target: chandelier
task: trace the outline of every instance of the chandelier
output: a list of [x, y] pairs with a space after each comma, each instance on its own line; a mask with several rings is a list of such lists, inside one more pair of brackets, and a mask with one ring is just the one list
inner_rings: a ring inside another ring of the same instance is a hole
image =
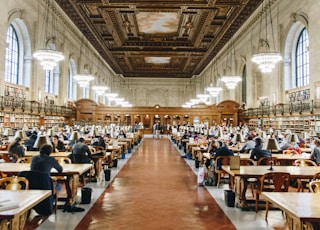
[[217, 97], [222, 90], [222, 88], [220, 87], [213, 87], [212, 84], [210, 86], [206, 88], [206, 92], [207, 90], [211, 96], [216, 97]]
[[238, 83], [239, 82], [243, 79], [239, 76], [223, 76], [221, 79], [221, 81], [225, 83], [227, 88], [230, 89], [235, 89]]
[[88, 86], [90, 82], [91, 81], [95, 78], [91, 75], [89, 74], [76, 74], [78, 75], [74, 75], [73, 77], [74, 81], [75, 79], [79, 85], [79, 86], [83, 88]]
[[[44, 33], [39, 37], [43, 36], [44, 42], [46, 48], [36, 50], [33, 54], [33, 57], [40, 61], [40, 64], [44, 70], [52, 70], [57, 66], [60, 61], [64, 60], [64, 56], [62, 52], [55, 50], [55, 42], [56, 38], [55, 34], [56, 32], [55, 25], [56, 27], [55, 9], [54, 2], [48, 1], [48, 3], [46, 11], [46, 18], [44, 21], [43, 29], [42, 33]], [[49, 23], [49, 9], [51, 8], [52, 17], [51, 36], [47, 37], [48, 32], [47, 30]]]
[[103, 95], [108, 88], [107, 86], [93, 86], [92, 88], [96, 93], [96, 94], [100, 96]]
[[[269, 0], [264, 7], [263, 3], [262, 2], [261, 18], [260, 23], [259, 42], [258, 47], [259, 52], [258, 53], [253, 55], [251, 60], [258, 65], [259, 68], [262, 73], [270, 73], [275, 67], [278, 62], [282, 60], [282, 56], [278, 52], [272, 51], [272, 48], [276, 49], [271, 45], [275, 46], [275, 45], [272, 20], [271, 11], [270, 7], [271, 7]], [[263, 17], [263, 13], [265, 13], [265, 22], [266, 36], [265, 38], [261, 38], [261, 30]], [[269, 32], [268, 31], [268, 10], [269, 8], [269, 13], [271, 30], [272, 40], [269, 40], [268, 37]], [[266, 8], [265, 10], [263, 9]]]
[[40, 61], [40, 64], [44, 70], [53, 70], [57, 65], [60, 61], [64, 60], [64, 55], [60, 52], [55, 50], [49, 49], [40, 49], [36, 51], [33, 53], [33, 57]]

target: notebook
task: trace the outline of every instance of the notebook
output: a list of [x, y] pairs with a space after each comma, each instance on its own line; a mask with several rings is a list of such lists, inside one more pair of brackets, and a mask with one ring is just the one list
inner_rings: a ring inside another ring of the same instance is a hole
[[240, 168], [240, 156], [230, 156], [230, 169], [233, 170], [239, 170]]

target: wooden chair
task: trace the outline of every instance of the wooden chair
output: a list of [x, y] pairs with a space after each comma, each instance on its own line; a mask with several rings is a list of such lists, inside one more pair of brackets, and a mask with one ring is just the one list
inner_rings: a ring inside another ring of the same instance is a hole
[[[230, 157], [228, 156], [218, 156], [215, 161], [216, 163], [215, 172], [217, 175], [217, 187], [219, 188], [220, 183], [221, 179], [221, 175], [226, 175], [225, 171], [221, 169], [218, 169], [217, 166], [219, 161], [221, 161], [221, 165], [230, 165]], [[233, 178], [230, 178], [230, 182], [231, 186], [231, 188], [233, 184], [232, 179]]]
[[96, 151], [94, 152], [105, 151], [105, 148], [101, 146], [95, 146], [93, 147], [95, 150]]
[[309, 188], [311, 192], [316, 193], [320, 193], [320, 181], [318, 180], [313, 180], [315, 181], [311, 181], [309, 184]]
[[3, 178], [7, 177], [7, 175], [1, 171], [0, 172], [0, 179]]
[[[252, 193], [252, 197], [254, 197], [254, 190], [257, 185], [257, 178], [248, 178], [247, 180], [250, 185], [250, 186]], [[254, 160], [250, 159], [240, 159], [240, 165], [248, 166], [252, 165], [252, 166], [256, 164], [256, 162]]]
[[[299, 159], [295, 160], [294, 164], [297, 166], [302, 167], [313, 166], [317, 166], [317, 165], [314, 161], [307, 159]], [[303, 192], [306, 187], [307, 189], [307, 185], [309, 185], [310, 180], [308, 179], [297, 179], [298, 188], [298, 192]]]
[[313, 180], [320, 180], [320, 172], [316, 173], [315, 173], [313, 177]]
[[72, 162], [70, 158], [68, 157], [55, 157], [55, 158], [58, 162], [60, 164], [71, 164]]
[[278, 164], [278, 160], [277, 157], [271, 156], [273, 157], [267, 156], [263, 156], [265, 157], [261, 157], [257, 162], [257, 165], [270, 165], [271, 163], [272, 161], [273, 163], [273, 165], [277, 165]]
[[5, 177], [0, 179], [0, 188], [8, 190], [25, 190], [29, 189], [29, 181], [24, 177], [19, 177], [16, 176], [12, 177]]
[[[259, 187], [256, 191], [256, 195], [255, 206], [256, 212], [258, 212], [258, 206], [261, 192], [265, 191], [268, 192], [288, 192], [289, 185], [290, 181], [290, 173], [282, 172], [268, 172], [263, 175], [259, 180]], [[269, 205], [268, 201], [266, 201], [266, 212], [265, 219], [267, 220]]]
[[20, 157], [22, 158], [18, 158], [16, 162], [17, 163], [31, 163], [31, 161], [32, 157]]

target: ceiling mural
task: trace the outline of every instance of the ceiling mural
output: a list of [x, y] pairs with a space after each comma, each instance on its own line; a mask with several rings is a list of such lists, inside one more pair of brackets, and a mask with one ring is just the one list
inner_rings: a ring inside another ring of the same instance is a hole
[[121, 74], [125, 77], [188, 78], [199, 74], [230, 39], [233, 35], [256, 9], [263, 0], [149, 0], [55, 0], [117, 74]]

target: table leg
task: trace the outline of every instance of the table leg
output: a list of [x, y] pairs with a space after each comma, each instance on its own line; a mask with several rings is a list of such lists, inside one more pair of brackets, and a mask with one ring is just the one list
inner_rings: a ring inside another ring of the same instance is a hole
[[77, 191], [79, 179], [79, 175], [75, 174], [73, 175], [67, 176], [66, 185], [67, 199], [66, 204], [73, 205], [75, 201], [75, 198], [77, 194]]

